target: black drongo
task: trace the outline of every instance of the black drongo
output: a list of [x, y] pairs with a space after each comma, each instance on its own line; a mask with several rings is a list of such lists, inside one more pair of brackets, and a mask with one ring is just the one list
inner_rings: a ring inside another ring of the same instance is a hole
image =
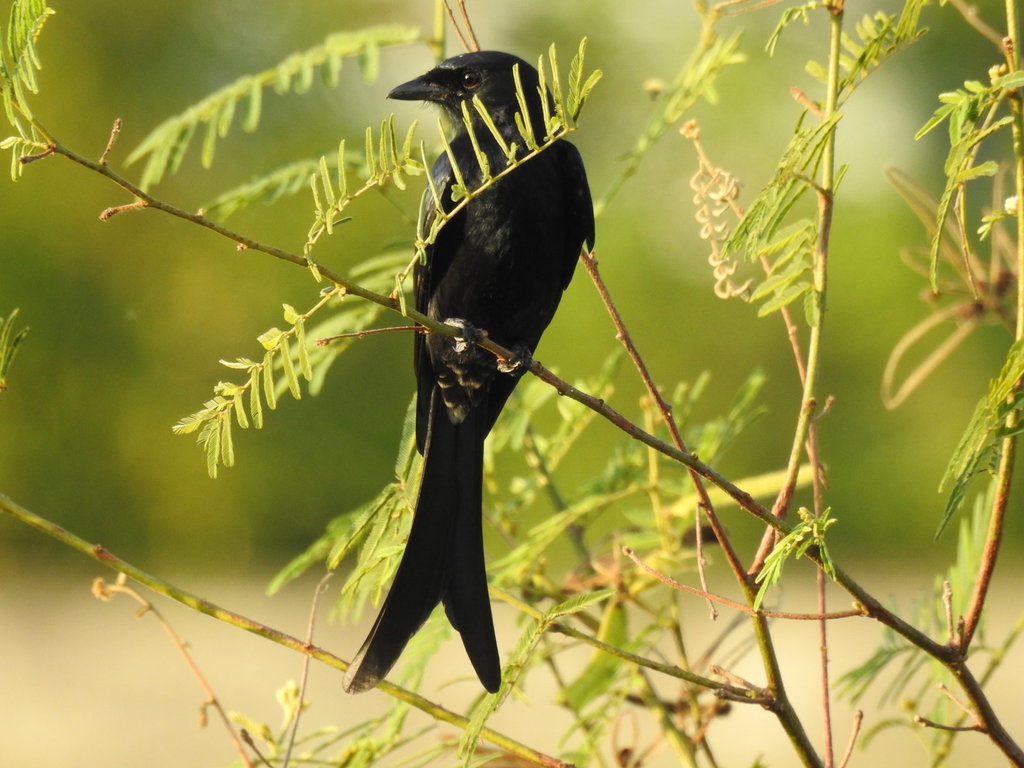
[[[415, 336], [414, 363], [417, 382], [416, 445], [424, 457], [422, 478], [408, 542], [394, 580], [376, 622], [345, 677], [345, 689], [352, 694], [372, 688], [387, 674], [408, 642], [440, 601], [458, 633], [482, 685], [491, 693], [499, 689], [501, 672], [487, 588], [483, 546], [481, 498], [484, 441], [525, 366], [505, 374], [494, 355], [471, 342], [481, 330], [503, 347], [517, 352], [518, 362], [528, 361], [572, 276], [582, 246], [593, 247], [594, 222], [590, 191], [581, 157], [574, 146], [561, 139], [515, 169], [474, 198], [440, 230], [414, 275], [416, 309], [439, 321], [459, 327], [461, 338], [435, 334]], [[463, 118], [462, 104], [478, 96], [506, 145], [517, 144], [519, 158], [529, 152], [514, 118], [521, 111], [515, 80], [516, 67], [533, 134], [539, 144], [547, 136], [542, 98], [554, 115], [552, 97], [540, 93], [538, 71], [517, 57], [498, 52], [473, 52], [451, 58], [420, 77], [392, 89], [389, 98], [433, 102], [448, 114], [454, 133], [449, 146], [468, 190], [479, 188], [484, 177]], [[507, 167], [506, 155], [472, 104], [468, 104], [476, 138], [493, 175]], [[443, 152], [430, 171], [443, 210], [451, 211], [456, 180], [448, 154]], [[425, 238], [437, 213], [434, 195], [428, 187], [421, 204], [420, 235]]]

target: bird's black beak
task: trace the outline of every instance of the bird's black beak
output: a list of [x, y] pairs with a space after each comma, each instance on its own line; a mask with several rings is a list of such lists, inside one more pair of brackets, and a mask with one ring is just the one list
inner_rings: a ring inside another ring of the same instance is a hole
[[440, 102], [444, 89], [436, 83], [431, 81], [428, 74], [397, 86], [387, 94], [387, 98], [398, 100]]

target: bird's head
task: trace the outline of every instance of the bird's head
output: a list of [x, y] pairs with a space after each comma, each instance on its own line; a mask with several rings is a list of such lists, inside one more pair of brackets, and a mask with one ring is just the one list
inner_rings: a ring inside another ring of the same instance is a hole
[[[539, 132], [538, 140], [544, 136], [543, 113], [539, 91], [539, 78], [536, 69], [518, 57], [506, 53], [493, 51], [478, 51], [459, 55], [448, 59], [420, 77], [395, 87], [387, 96], [393, 99], [430, 102], [441, 106], [457, 126], [462, 120], [462, 103], [478, 96], [500, 129], [515, 128], [514, 115], [519, 109], [513, 68], [518, 64], [519, 78], [535, 132]], [[475, 117], [475, 111], [471, 108], [469, 113]]]

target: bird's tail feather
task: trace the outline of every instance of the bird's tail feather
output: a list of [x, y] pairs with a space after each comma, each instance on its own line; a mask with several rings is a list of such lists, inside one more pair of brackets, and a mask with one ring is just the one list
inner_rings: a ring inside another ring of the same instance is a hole
[[457, 520], [451, 545], [451, 566], [447, 588], [442, 598], [448, 619], [461, 636], [466, 652], [484, 688], [493, 693], [497, 691], [501, 681], [501, 671], [489, 598], [483, 543], [481, 498], [482, 494], [483, 446], [488, 428], [483, 408], [473, 408], [458, 428], [461, 433], [458, 443], [458, 487]]
[[432, 395], [420, 490], [409, 538], [394, 580], [371, 631], [346, 674], [343, 687], [351, 694], [371, 689], [386, 676], [413, 635], [443, 599], [450, 622], [459, 630], [475, 670], [487, 690], [496, 691], [500, 681], [500, 669], [490, 608], [483, 555], [481, 509], [482, 471], [482, 447], [486, 431], [482, 417], [473, 409], [462, 424], [451, 424], [441, 399], [436, 389]]

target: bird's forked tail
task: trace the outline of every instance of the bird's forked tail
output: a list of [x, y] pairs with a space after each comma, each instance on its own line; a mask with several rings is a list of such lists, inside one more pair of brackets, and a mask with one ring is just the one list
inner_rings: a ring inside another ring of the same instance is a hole
[[483, 547], [481, 501], [484, 439], [487, 431], [484, 409], [472, 408], [460, 424], [452, 424], [436, 387], [432, 394], [421, 482], [411, 530], [397, 573], [373, 627], [345, 675], [344, 689], [351, 694], [371, 689], [386, 676], [415, 632], [421, 627], [438, 603], [443, 601], [448, 619], [461, 635], [465, 649], [483, 686], [492, 693], [500, 686], [501, 672], [487, 586]]

